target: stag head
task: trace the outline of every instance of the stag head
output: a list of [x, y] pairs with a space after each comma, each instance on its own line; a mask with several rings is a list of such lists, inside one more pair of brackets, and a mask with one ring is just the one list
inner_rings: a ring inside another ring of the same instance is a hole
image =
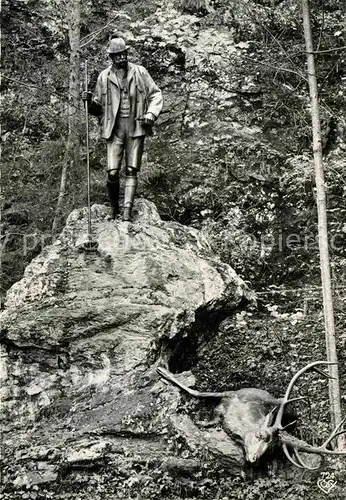
[[285, 408], [288, 403], [301, 398], [290, 399], [291, 392], [298, 378], [308, 371], [313, 370], [330, 379], [330, 375], [316, 367], [320, 365], [330, 365], [334, 363], [319, 361], [308, 364], [294, 375], [289, 384], [284, 397], [281, 402], [274, 419], [273, 413], [276, 411], [276, 408], [269, 413], [264, 418], [259, 424], [257, 430], [246, 435], [244, 441], [244, 447], [247, 461], [254, 463], [258, 461], [261, 457], [276, 446], [280, 445], [289, 461], [299, 468], [311, 469], [315, 469], [304, 462], [299, 452], [312, 453], [323, 455], [342, 455], [346, 456], [346, 451], [331, 450], [327, 448], [333, 439], [346, 432], [346, 430], [341, 430], [346, 419], [345, 417], [333, 431], [325, 442], [320, 447], [312, 446], [284, 432], [286, 428], [295, 422], [292, 422], [283, 428], [282, 423], [282, 419], [284, 414]]
[[273, 418], [273, 412], [269, 412], [259, 424], [257, 428], [254, 432], [250, 432], [244, 436], [244, 441], [243, 445], [244, 447], [246, 460], [251, 463], [255, 463], [259, 461], [261, 457], [267, 454], [275, 448], [279, 443], [279, 429], [272, 426]]

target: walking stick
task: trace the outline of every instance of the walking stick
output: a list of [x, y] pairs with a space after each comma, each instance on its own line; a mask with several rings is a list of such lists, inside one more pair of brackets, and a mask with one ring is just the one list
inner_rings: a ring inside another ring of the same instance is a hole
[[[83, 248], [88, 251], [96, 251], [98, 247], [98, 243], [94, 240], [92, 236], [91, 217], [91, 212], [90, 189], [90, 171], [89, 148], [89, 108], [88, 101], [86, 98], [85, 103], [85, 110], [86, 132], [86, 152], [87, 174], [87, 199], [88, 221], [88, 230], [87, 241], [84, 243]], [[88, 64], [86, 59], [85, 62], [85, 92], [88, 92]]]

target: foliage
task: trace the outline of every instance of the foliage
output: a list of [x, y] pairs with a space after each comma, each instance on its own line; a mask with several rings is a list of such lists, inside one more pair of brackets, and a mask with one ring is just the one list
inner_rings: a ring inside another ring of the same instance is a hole
[[[99, 71], [107, 65], [106, 46], [110, 33], [117, 31], [124, 35], [130, 47], [130, 58], [145, 65], [164, 91], [165, 106], [154, 137], [147, 144], [138, 192], [156, 203], [163, 218], [176, 220], [200, 229], [207, 235], [214, 250], [257, 290], [261, 312], [247, 311], [224, 323], [217, 336], [200, 351], [196, 371], [199, 387], [220, 390], [259, 384], [277, 396], [281, 395], [291, 374], [313, 355], [324, 359], [315, 200], [311, 150], [310, 113], [299, 2], [292, 0], [192, 0], [112, 2], [100, 0], [83, 2], [81, 58], [89, 61], [91, 89]], [[50, 229], [58, 192], [67, 128], [68, 76], [69, 53], [66, 18], [60, 1], [2, 0], [3, 33], [2, 124], [3, 161], [2, 216], [2, 297], [13, 282], [18, 280], [30, 259], [52, 240]], [[61, 479], [61, 492], [46, 488], [18, 493], [19, 498], [116, 498], [137, 499], [222, 498], [275, 499], [284, 496], [291, 500], [321, 498], [315, 482], [296, 482], [270, 473], [263, 477], [230, 477], [226, 471], [208, 466], [189, 479], [173, 477], [156, 465], [135, 463], [119, 471], [114, 464], [88, 474], [74, 472]], [[336, 322], [342, 371], [345, 365], [345, 235], [345, 121], [346, 98], [344, 69], [346, 37], [343, 6], [336, 0], [317, 0], [312, 4], [313, 27], [317, 56], [325, 164], [328, 195], [333, 280], [335, 287]], [[302, 392], [320, 396], [309, 406], [299, 407], [301, 423], [314, 421], [301, 430], [308, 439], [327, 434], [326, 392], [320, 391], [321, 381], [313, 377], [302, 384]], [[92, 202], [106, 202], [104, 175], [105, 149], [98, 137], [97, 123], [91, 121]], [[70, 175], [63, 217], [76, 207], [86, 204], [85, 166], [84, 161]], [[85, 154], [84, 122], [81, 116], [79, 132]], [[176, 456], [186, 451], [176, 437]]]
[[206, 0], [176, 0], [175, 5], [177, 9], [182, 11], [183, 13], [198, 14], [204, 15], [208, 13], [209, 9], [208, 8], [208, 1]]
[[[195, 471], [193, 477], [183, 477], [170, 474], [158, 465], [145, 464], [140, 461], [134, 461], [125, 468], [111, 463], [88, 472], [82, 470], [70, 471], [61, 479], [59, 491], [51, 490], [48, 486], [39, 488], [35, 486], [28, 490], [17, 491], [17, 499], [25, 499], [40, 500], [53, 498], [57, 499], [86, 500], [90, 498], [97, 500], [129, 499], [134, 500], [174, 500], [191, 499], [208, 500], [212, 498], [218, 498], [225, 500], [244, 498], [248, 500], [280, 500], [283, 494], [290, 500], [323, 500], [326, 496], [317, 486], [317, 478], [305, 478], [301, 480], [281, 477], [272, 469], [264, 476], [254, 470], [252, 474], [236, 476], [229, 476], [227, 469], [220, 467], [216, 467], [206, 462], [203, 467]], [[333, 491], [333, 495], [336, 500], [342, 500], [344, 481], [341, 468], [337, 466], [333, 473], [338, 486]], [[9, 500], [13, 492], [4, 494], [4, 500]]]

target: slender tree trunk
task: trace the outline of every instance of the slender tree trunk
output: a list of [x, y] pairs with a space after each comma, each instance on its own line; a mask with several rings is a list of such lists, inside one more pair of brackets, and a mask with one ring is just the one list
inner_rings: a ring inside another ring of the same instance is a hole
[[307, 57], [308, 77], [310, 93], [312, 123], [313, 135], [313, 149], [315, 168], [315, 175], [317, 195], [318, 225], [321, 273], [324, 309], [326, 349], [327, 353], [327, 360], [336, 364], [331, 366], [329, 372], [334, 379], [329, 379], [329, 392], [331, 416], [332, 424], [334, 428], [341, 420], [341, 410], [340, 389], [337, 359], [333, 305], [328, 240], [327, 212], [324, 173], [322, 157], [322, 147], [318, 97], [317, 84], [310, 19], [309, 0], [302, 0], [304, 29]]
[[80, 75], [80, 21], [81, 11], [80, 0], [69, 0], [67, 9], [69, 28], [70, 58], [69, 83], [68, 131], [64, 160], [61, 175], [60, 187], [56, 210], [52, 226], [52, 232], [55, 233], [61, 216], [65, 198], [68, 173], [78, 166], [80, 159], [80, 140], [78, 128], [80, 101], [79, 89]]

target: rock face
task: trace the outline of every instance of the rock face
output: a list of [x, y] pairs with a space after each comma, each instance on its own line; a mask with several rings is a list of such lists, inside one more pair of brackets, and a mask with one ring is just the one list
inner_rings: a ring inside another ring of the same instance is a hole
[[121, 461], [141, 454], [141, 459], [156, 460], [169, 464], [173, 458], [164, 441], [168, 425], [182, 436], [194, 436], [189, 445], [190, 449], [206, 446], [214, 453], [226, 456], [235, 467], [243, 463], [242, 451], [228, 439], [228, 446], [220, 445], [220, 436], [204, 433], [185, 415], [176, 415], [174, 411], [180, 400], [179, 391], [160, 382], [154, 367], [163, 362], [176, 372], [190, 369], [194, 350], [203, 340], [205, 334], [215, 332], [219, 322], [243, 302], [252, 298], [244, 283], [229, 266], [222, 263], [197, 231], [175, 223], [161, 221], [154, 205], [144, 200], [137, 200], [134, 223], [106, 221], [107, 208], [98, 204], [92, 207], [93, 234], [98, 244], [98, 252], [87, 252], [81, 247], [87, 228], [86, 209], [72, 212], [60, 237], [42, 252], [26, 269], [24, 277], [9, 290], [1, 319], [2, 379], [2, 425], [5, 432], [4, 445], [5, 481], [15, 489], [54, 481], [63, 470], [108, 459]]

